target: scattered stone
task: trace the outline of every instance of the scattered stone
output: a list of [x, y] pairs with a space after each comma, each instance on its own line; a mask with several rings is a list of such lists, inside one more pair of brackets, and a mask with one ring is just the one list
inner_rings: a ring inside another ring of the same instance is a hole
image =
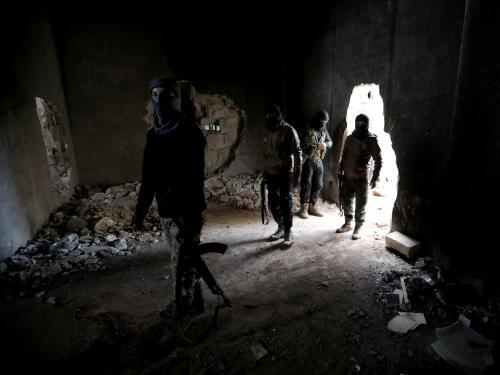
[[251, 344], [250, 349], [251, 351], [254, 356], [255, 361], [259, 361], [262, 358], [268, 355], [268, 351], [259, 343], [257, 343], [252, 345]]
[[78, 232], [82, 230], [87, 227], [87, 222], [84, 220], [76, 216], [73, 216], [67, 221], [66, 226], [66, 230], [69, 232]]
[[121, 251], [127, 250], [128, 246], [126, 239], [120, 238], [122, 239], [115, 239], [117, 240], [113, 241], [112, 246], [118, 250]]
[[79, 237], [77, 234], [73, 233], [66, 237], [62, 240], [51, 245], [50, 248], [50, 252], [54, 252], [60, 249], [66, 249], [67, 251], [68, 252], [73, 250], [78, 247], [79, 241]]
[[57, 301], [56, 302], [56, 298], [52, 296], [52, 297], [47, 298], [45, 302], [52, 305], [55, 305]]
[[399, 252], [409, 258], [413, 257], [420, 249], [421, 245], [420, 241], [415, 240], [407, 236], [402, 233], [396, 231], [390, 233], [386, 235], [386, 246], [395, 250]]
[[35, 294], [36, 299], [37, 298], [40, 298], [44, 296], [46, 293], [46, 291], [42, 291]]
[[21, 255], [14, 255], [9, 258], [8, 258], [6, 262], [7, 262], [8, 266], [14, 270], [18, 270], [29, 269], [32, 263], [32, 261], [28, 257]]
[[107, 232], [113, 228], [116, 224], [114, 220], [108, 217], [103, 217], [95, 224], [94, 229], [97, 233], [99, 233], [103, 234]]
[[62, 267], [61, 267], [60, 263], [56, 263], [46, 266], [42, 266], [41, 275], [43, 279], [57, 275], [63, 271]]
[[81, 235], [84, 236], [88, 235], [92, 232], [87, 228], [83, 228], [80, 232]]
[[109, 234], [104, 237], [104, 238], [107, 243], [110, 243], [116, 240], [117, 238], [117, 236], [113, 234]]

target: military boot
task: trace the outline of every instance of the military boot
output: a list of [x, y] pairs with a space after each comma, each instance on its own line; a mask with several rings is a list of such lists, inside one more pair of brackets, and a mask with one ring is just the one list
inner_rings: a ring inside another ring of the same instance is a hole
[[323, 215], [318, 209], [315, 205], [315, 203], [309, 203], [308, 213], [311, 215], [319, 217], [323, 217]]
[[337, 233], [341, 233], [349, 231], [353, 228], [352, 223], [352, 219], [346, 218], [344, 224], [336, 230]]
[[355, 240], [359, 239], [363, 236], [361, 234], [361, 230], [363, 223], [364, 222], [356, 222], [354, 230], [352, 235], [352, 239]]
[[309, 216], [308, 213], [309, 204], [307, 203], [303, 203], [301, 206], [301, 207], [297, 214], [300, 218], [304, 219], [308, 219]]
[[285, 234], [283, 225], [278, 225], [278, 228], [275, 233], [272, 234], [268, 239], [271, 241], [275, 241], [280, 239], [284, 237]]
[[285, 231], [283, 246], [287, 247], [291, 247], [293, 245], [294, 241], [293, 234], [291, 230], [292, 229]]

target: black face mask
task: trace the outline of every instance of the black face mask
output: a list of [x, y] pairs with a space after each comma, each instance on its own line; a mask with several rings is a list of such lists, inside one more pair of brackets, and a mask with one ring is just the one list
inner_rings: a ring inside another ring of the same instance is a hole
[[177, 117], [180, 111], [180, 97], [164, 89], [157, 97], [152, 96], [152, 102], [154, 109], [155, 114], [158, 120], [159, 124], [164, 125], [170, 120]]
[[319, 121], [316, 121], [311, 124], [312, 128], [318, 131], [322, 130], [326, 128], [326, 124], [323, 123]]
[[280, 112], [275, 112], [277, 113], [270, 113], [265, 115], [265, 122], [267, 129], [271, 131], [275, 131], [282, 120], [283, 116]]
[[368, 124], [366, 123], [356, 123], [355, 125], [355, 129], [353, 133], [355, 135], [358, 137], [364, 137], [368, 135]]

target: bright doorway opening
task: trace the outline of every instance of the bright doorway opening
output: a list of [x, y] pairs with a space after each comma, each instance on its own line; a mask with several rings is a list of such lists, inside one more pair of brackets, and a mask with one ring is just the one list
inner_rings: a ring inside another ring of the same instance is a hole
[[[372, 223], [385, 232], [389, 232], [391, 226], [392, 212], [397, 193], [398, 173], [396, 158], [389, 133], [385, 132], [384, 127], [384, 107], [378, 84], [361, 84], [353, 88], [347, 112], [347, 129], [346, 134], [351, 134], [355, 127], [355, 119], [358, 114], [365, 114], [369, 119], [369, 131], [377, 135], [378, 142], [381, 149], [383, 163], [378, 184], [375, 189], [370, 189], [368, 201], [366, 208], [366, 219], [368, 223]], [[370, 171], [370, 176], [373, 170], [373, 160], [371, 160]]]

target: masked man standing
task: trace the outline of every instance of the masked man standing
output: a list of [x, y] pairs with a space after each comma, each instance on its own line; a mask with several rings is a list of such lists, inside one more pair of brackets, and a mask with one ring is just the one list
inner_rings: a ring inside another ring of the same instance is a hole
[[308, 214], [321, 217], [323, 215], [315, 205], [319, 197], [323, 184], [323, 159], [326, 153], [326, 149], [331, 148], [333, 143], [326, 127], [330, 117], [326, 111], [320, 110], [313, 115], [305, 138], [303, 150], [305, 155], [304, 161], [302, 169], [300, 199], [301, 207], [297, 215], [304, 219], [308, 219]]
[[341, 227], [337, 229], [337, 233], [345, 232], [352, 229], [353, 209], [353, 200], [354, 196], [356, 200], [355, 215], [355, 225], [352, 237], [355, 240], [361, 238], [361, 228], [365, 220], [365, 208], [368, 197], [368, 165], [371, 157], [374, 161], [374, 168], [372, 177], [370, 183], [370, 188], [375, 188], [379, 177], [382, 164], [381, 150], [378, 144], [377, 137], [368, 131], [369, 123], [368, 116], [361, 114], [355, 118], [355, 130], [346, 138], [339, 170], [339, 180], [342, 179], [342, 185], [340, 197], [342, 205], [344, 209], [345, 222]]
[[265, 134], [263, 147], [264, 151], [263, 176], [268, 188], [269, 205], [274, 219], [278, 225], [277, 231], [268, 238], [273, 241], [284, 238], [283, 246], [289, 247], [293, 244], [292, 223], [293, 223], [292, 204], [292, 192], [294, 183], [300, 177], [302, 160], [302, 153], [298, 136], [294, 128], [283, 120], [283, 115], [280, 108], [275, 104], [270, 104], [265, 111], [265, 122], [267, 130]]
[[149, 86], [149, 91], [154, 109], [154, 127], [148, 131], [144, 154], [141, 186], [132, 226], [138, 230], [142, 229], [144, 219], [155, 196], [159, 213], [171, 250], [173, 293], [175, 300], [173, 312], [175, 316], [182, 315], [188, 312], [201, 313], [204, 309], [200, 277], [191, 263], [189, 253], [197, 250], [203, 223], [203, 212], [206, 208], [204, 193], [204, 160], [205, 138], [191, 116], [182, 115], [180, 89], [177, 82], [166, 77], [159, 77], [152, 80]]

